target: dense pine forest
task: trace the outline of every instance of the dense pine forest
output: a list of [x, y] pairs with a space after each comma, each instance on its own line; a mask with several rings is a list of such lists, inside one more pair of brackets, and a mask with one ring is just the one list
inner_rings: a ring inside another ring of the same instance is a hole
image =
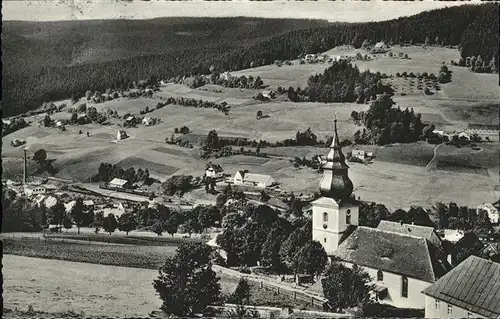
[[242, 69], [294, 58], [303, 53], [319, 53], [338, 45], [349, 44], [359, 48], [365, 39], [373, 42], [383, 40], [393, 44], [413, 43], [420, 44], [430, 40], [430, 44], [459, 46], [462, 57], [480, 56], [487, 61], [494, 59], [498, 70], [498, 5], [490, 3], [479, 5], [469, 5], [435, 10], [404, 18], [381, 22], [348, 24], [344, 23], [329, 24], [324, 21], [243, 18], [174, 18], [130, 21], [120, 20], [62, 22], [3, 22], [3, 94], [2, 109], [5, 116], [16, 114], [38, 107], [45, 101], [82, 95], [88, 90], [125, 89], [131, 86], [133, 82], [151, 77], [168, 78], [179, 75], [208, 74], [211, 66], [220, 71]]

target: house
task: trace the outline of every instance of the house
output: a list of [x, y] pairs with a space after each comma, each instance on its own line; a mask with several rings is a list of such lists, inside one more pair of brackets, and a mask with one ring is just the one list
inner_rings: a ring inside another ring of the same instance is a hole
[[83, 203], [84, 207], [85, 207], [89, 208], [94, 206], [94, 201], [92, 200], [84, 200]]
[[350, 267], [357, 265], [367, 272], [373, 279], [374, 287], [374, 294], [380, 303], [402, 308], [425, 309], [425, 297], [421, 292], [445, 274], [451, 267], [446, 258], [445, 254], [440, 251], [439, 246], [440, 241], [429, 229], [417, 227], [413, 225], [382, 224], [380, 229], [359, 226], [359, 208], [360, 204], [352, 193], [354, 186], [348, 175], [349, 168], [346, 163], [343, 155], [337, 130], [337, 121], [335, 118], [333, 140], [323, 168], [323, 174], [319, 186], [322, 197], [312, 202], [312, 239], [320, 242], [330, 259], [338, 260], [346, 266]]
[[59, 127], [63, 126], [63, 124], [61, 120], [57, 120], [55, 123], [55, 127]]
[[309, 62], [314, 62], [316, 60], [317, 56], [316, 54], [306, 54], [305, 58], [306, 62], [311, 63]]
[[223, 259], [227, 261], [227, 252], [220, 248], [220, 247], [217, 243], [217, 239], [219, 235], [219, 234], [207, 242], [207, 245], [213, 248]]
[[117, 132], [117, 138], [118, 142], [120, 140], [122, 140], [128, 137], [127, 133], [123, 130], [121, 130]]
[[500, 262], [500, 242], [495, 242], [497, 243], [492, 243], [486, 244], [482, 250], [480, 251], [478, 255], [483, 258], [491, 260], [495, 262]]
[[500, 215], [498, 209], [490, 203], [483, 203], [482, 205], [478, 206], [477, 211], [483, 210], [486, 211], [487, 214], [489, 219], [492, 224], [498, 224]]
[[471, 256], [464, 261], [429, 287], [423, 290], [423, 294], [425, 294], [425, 318], [500, 318], [500, 264], [475, 256]]
[[109, 182], [108, 185], [109, 187], [124, 188], [127, 186], [129, 186], [129, 182], [126, 180], [115, 178]]
[[222, 178], [224, 174], [223, 173], [224, 171], [220, 165], [216, 164], [209, 163], [206, 168], [205, 174], [207, 177], [218, 178]]
[[250, 186], [258, 188], [264, 188], [269, 187], [275, 183], [275, 181], [272, 177], [268, 175], [256, 174], [249, 174], [247, 169], [242, 171], [238, 171], [233, 178], [233, 184], [238, 185]]
[[25, 185], [24, 188], [24, 192], [26, 196], [30, 196], [44, 194], [46, 193], [46, 189], [44, 186], [40, 185]]
[[353, 149], [352, 152], [352, 157], [354, 157], [363, 160], [367, 157], [366, 151], [365, 150]]
[[388, 47], [384, 41], [380, 41], [375, 44], [372, 50], [372, 53], [384, 53], [388, 51]]
[[232, 77], [229, 71], [227, 71], [222, 73], [221, 73], [219, 77], [221, 78], [219, 79], [228, 80]]
[[469, 140], [470, 138], [470, 136], [465, 132], [461, 132], [458, 134], [458, 138], [461, 139], [465, 139]]
[[273, 91], [269, 90], [263, 90], [265, 91], [261, 91], [263, 92], [261, 93], [264, 98], [270, 99], [274, 98], [275, 95]]
[[463, 230], [451, 229], [444, 229], [446, 230], [442, 231], [440, 235], [442, 239], [448, 241], [452, 243], [455, 243], [462, 239], [464, 235], [464, 231]]
[[475, 134], [476, 134], [484, 140], [495, 141], [499, 141], [500, 133], [500, 129], [498, 125], [473, 124], [469, 123], [468, 128], [465, 132], [471, 136]]
[[465, 233], [463, 237], [457, 242], [454, 245], [454, 251], [452, 255], [452, 265], [458, 265], [465, 258], [463, 257], [473, 254], [477, 254], [484, 248], [484, 244], [481, 241], [477, 234], [473, 230]]
[[150, 126], [154, 124], [154, 122], [152, 118], [150, 117], [145, 117], [142, 121], [143, 124], [147, 126]]

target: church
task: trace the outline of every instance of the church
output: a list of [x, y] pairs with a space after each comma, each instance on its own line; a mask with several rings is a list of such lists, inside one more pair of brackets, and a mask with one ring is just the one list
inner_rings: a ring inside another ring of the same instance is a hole
[[377, 302], [401, 308], [425, 309], [425, 296], [422, 291], [442, 277], [451, 267], [446, 259], [446, 255], [441, 253], [440, 243], [433, 242], [425, 233], [433, 232], [432, 227], [426, 232], [420, 230], [412, 232], [417, 226], [385, 222], [383, 227], [374, 228], [359, 226], [359, 202], [353, 194], [353, 184], [349, 177], [349, 168], [345, 161], [345, 157], [342, 151], [337, 130], [337, 118], [334, 122], [334, 135], [330, 149], [323, 167], [323, 175], [320, 181], [320, 190], [322, 197], [312, 202], [312, 239], [321, 243], [327, 254], [331, 258], [340, 259], [343, 264], [350, 268], [355, 264], [363, 268], [372, 278]]

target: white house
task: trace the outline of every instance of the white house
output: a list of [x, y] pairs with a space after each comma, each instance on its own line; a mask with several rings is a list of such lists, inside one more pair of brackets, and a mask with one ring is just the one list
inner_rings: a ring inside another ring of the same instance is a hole
[[227, 252], [220, 248], [220, 247], [216, 242], [219, 235], [219, 234], [207, 242], [207, 245], [213, 248], [223, 259], [227, 261]]
[[127, 133], [123, 130], [121, 130], [117, 132], [117, 139], [118, 141], [124, 139], [128, 137]]
[[46, 206], [44, 207], [50, 208], [54, 206], [57, 202], [57, 198], [53, 197], [54, 196], [38, 195], [35, 201], [39, 205], [43, 204]]
[[153, 119], [150, 117], [147, 117], [143, 118], [142, 122], [144, 125], [149, 126], [153, 125]]
[[364, 161], [367, 156], [366, 152], [365, 150], [353, 149], [352, 152], [352, 157], [355, 157], [360, 159]]
[[423, 290], [423, 294], [425, 294], [425, 318], [500, 318], [500, 264], [475, 256], [471, 256], [430, 286]]
[[470, 139], [470, 136], [465, 132], [461, 132], [458, 134], [458, 138], [464, 138], [468, 140]]
[[478, 205], [477, 211], [482, 210], [486, 211], [489, 219], [492, 224], [498, 224], [500, 215], [499, 212], [496, 207], [495, 207], [490, 203], [485, 203], [479, 206]]
[[46, 193], [46, 189], [44, 186], [40, 185], [25, 185], [24, 188], [24, 192], [26, 196], [30, 196], [44, 194]]
[[443, 239], [452, 243], [456, 243], [457, 242], [464, 237], [464, 231], [460, 230], [452, 229], [445, 229], [442, 233], [441, 235], [442, 239]]
[[306, 62], [311, 62], [315, 61], [317, 57], [316, 54], [306, 54], [305, 58]]
[[229, 71], [225, 71], [227, 72], [224, 72], [220, 74], [220, 78], [224, 80], [229, 80], [231, 77], [231, 75]]
[[220, 178], [223, 177], [223, 173], [224, 171], [220, 165], [209, 163], [206, 168], [205, 175], [208, 177], [216, 178]]
[[115, 178], [109, 182], [108, 185], [108, 186], [121, 188], [125, 187], [128, 183], [128, 181], [126, 180], [121, 179], [117, 178]]
[[112, 214], [117, 218], [119, 217], [126, 212], [125, 208], [122, 203], [117, 203], [119, 204], [115, 204], [111, 207], [106, 207], [102, 209], [104, 217], [109, 216], [107, 215]]
[[246, 170], [241, 171], [237, 171], [234, 177], [233, 176], [233, 181], [235, 185], [239, 185], [250, 186], [258, 188], [264, 188], [269, 187], [275, 183], [275, 181], [272, 177], [268, 175], [256, 174], [251, 174]]
[[380, 41], [375, 44], [372, 50], [372, 53], [383, 53], [387, 51], [388, 49], [388, 47], [384, 41]]
[[264, 98], [271, 99], [274, 97], [274, 92], [270, 90], [264, 90], [263, 92], [262, 90], [262, 95]]

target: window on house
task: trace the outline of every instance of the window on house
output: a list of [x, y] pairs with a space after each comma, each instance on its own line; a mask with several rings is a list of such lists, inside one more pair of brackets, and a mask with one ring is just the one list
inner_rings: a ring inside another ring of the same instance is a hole
[[325, 239], [324, 237], [324, 243], [328, 242], [327, 241], [326, 237]]
[[405, 276], [403, 276], [402, 279], [402, 285], [401, 296], [405, 298], [409, 297], [408, 296], [408, 278]]
[[474, 316], [471, 312], [467, 312], [467, 318], [473, 318]]
[[377, 273], [377, 281], [383, 281], [383, 273], [380, 269]]
[[440, 307], [439, 300], [436, 299], [435, 302], [435, 310], [439, 310], [439, 305]]
[[324, 212], [323, 215], [323, 222], [326, 222], [324, 223], [328, 222], [328, 213]]
[[450, 315], [451, 315], [453, 311], [452, 306], [453, 305], [448, 304], [447, 309], [447, 314]]
[[351, 213], [350, 209], [347, 209], [346, 214], [346, 224], [349, 224], [347, 225], [351, 224]]

